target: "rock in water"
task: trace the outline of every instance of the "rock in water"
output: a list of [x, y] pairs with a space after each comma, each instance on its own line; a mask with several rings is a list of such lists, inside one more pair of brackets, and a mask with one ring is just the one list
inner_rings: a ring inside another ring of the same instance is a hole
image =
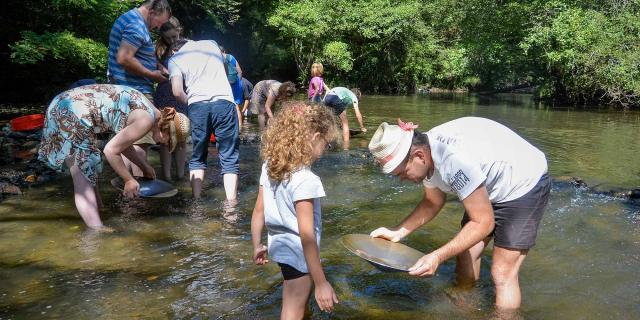
[[0, 194], [17, 195], [21, 195], [22, 193], [19, 187], [9, 183], [4, 182], [0, 182]]

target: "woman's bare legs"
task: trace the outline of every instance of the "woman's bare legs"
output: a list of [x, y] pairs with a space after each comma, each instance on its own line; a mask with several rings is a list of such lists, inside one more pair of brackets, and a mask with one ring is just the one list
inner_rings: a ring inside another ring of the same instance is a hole
[[87, 226], [93, 229], [100, 229], [104, 227], [99, 215], [99, 198], [96, 192], [97, 190], [82, 173], [81, 171], [71, 158], [64, 160], [70, 169], [74, 185], [74, 199], [77, 210]]

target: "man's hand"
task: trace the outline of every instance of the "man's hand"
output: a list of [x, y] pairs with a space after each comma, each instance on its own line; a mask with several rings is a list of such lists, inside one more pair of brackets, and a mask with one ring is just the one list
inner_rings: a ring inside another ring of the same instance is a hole
[[263, 265], [267, 263], [268, 263], [267, 254], [267, 247], [262, 244], [261, 243], [258, 247], [254, 248], [253, 256], [253, 260], [256, 265]]
[[332, 287], [327, 280], [321, 283], [315, 284], [315, 297], [318, 304], [321, 310], [327, 312], [332, 312], [334, 303], [339, 303], [336, 295]]
[[134, 179], [131, 179], [126, 182], [125, 181], [124, 189], [123, 193], [125, 197], [130, 198], [134, 198], [139, 196], [139, 189], [140, 187], [138, 182]]
[[369, 235], [374, 238], [382, 238], [393, 242], [397, 242], [401, 240], [405, 235], [401, 230], [391, 230], [385, 227], [381, 227], [369, 233], [371, 234]]
[[168, 81], [168, 79], [163, 73], [161, 70], [154, 70], [156, 71], [152, 71], [151, 75], [149, 78], [155, 82], [159, 83], [163, 82]]
[[432, 252], [432, 253], [426, 255], [419, 259], [413, 266], [409, 268], [409, 274], [414, 276], [425, 277], [430, 277], [434, 276], [439, 266], [440, 261], [438, 255]]

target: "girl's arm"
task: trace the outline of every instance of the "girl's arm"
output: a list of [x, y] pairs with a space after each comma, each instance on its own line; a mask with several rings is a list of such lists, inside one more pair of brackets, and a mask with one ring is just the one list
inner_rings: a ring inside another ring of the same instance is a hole
[[295, 202], [296, 215], [298, 222], [298, 226], [305, 258], [310, 274], [315, 286], [315, 298], [322, 311], [332, 312], [333, 308], [333, 303], [339, 303], [332, 287], [326, 279], [321, 265], [314, 227], [313, 199], [306, 199]]
[[263, 186], [260, 186], [259, 189], [258, 194], [252, 215], [251, 226], [252, 241], [254, 250], [253, 251], [253, 259], [255, 264], [259, 265], [263, 265], [268, 262], [267, 257], [267, 247], [262, 244], [261, 239], [262, 230], [264, 226], [265, 222], [264, 214], [263, 195]]
[[273, 118], [273, 116], [272, 107], [275, 102], [276, 98], [272, 93], [269, 93], [267, 99], [265, 103], [265, 108], [267, 115], [269, 119]]
[[354, 111], [358, 122], [360, 126], [361, 131], [363, 132], [367, 132], [367, 130], [364, 126], [363, 119], [362, 115], [359, 109], [359, 104], [358, 102], [354, 102], [353, 105]]
[[326, 95], [330, 89], [326, 84], [326, 82], [325, 84], [323, 80], [324, 94]]

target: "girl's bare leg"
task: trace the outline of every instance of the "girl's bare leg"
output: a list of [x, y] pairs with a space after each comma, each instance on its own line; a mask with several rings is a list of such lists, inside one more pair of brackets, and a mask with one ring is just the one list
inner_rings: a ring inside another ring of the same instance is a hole
[[285, 280], [283, 288], [283, 298], [281, 315], [280, 319], [282, 320], [297, 319], [303, 319], [308, 303], [312, 288], [312, 280], [309, 274], [302, 277], [290, 280]]

